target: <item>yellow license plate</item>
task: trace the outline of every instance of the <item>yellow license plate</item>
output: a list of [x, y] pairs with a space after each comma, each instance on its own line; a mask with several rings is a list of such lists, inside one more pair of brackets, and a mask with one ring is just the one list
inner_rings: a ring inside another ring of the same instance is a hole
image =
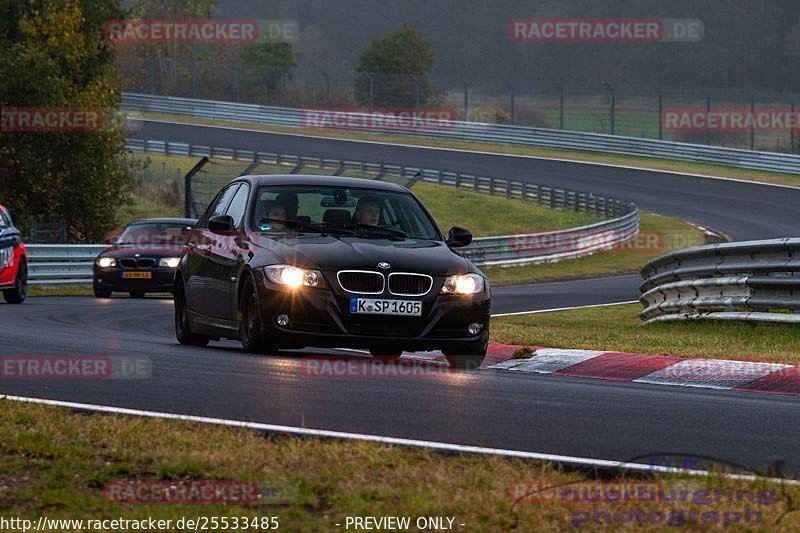
[[123, 278], [130, 279], [152, 279], [152, 272], [147, 272], [133, 271], [131, 272], [123, 272]]

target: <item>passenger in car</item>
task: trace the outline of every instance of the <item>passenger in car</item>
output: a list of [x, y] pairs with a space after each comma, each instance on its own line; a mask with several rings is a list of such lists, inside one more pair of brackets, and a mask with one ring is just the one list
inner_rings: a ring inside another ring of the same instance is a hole
[[372, 226], [376, 226], [379, 224], [381, 211], [380, 201], [376, 198], [371, 196], [366, 196], [359, 199], [353, 217], [354, 222], [358, 224], [363, 224]]
[[[281, 230], [285, 229], [285, 225], [275, 220], [288, 220], [286, 209], [283, 204], [279, 203], [275, 201], [262, 202], [261, 208], [263, 209], [264, 215], [259, 222], [262, 229], [269, 230]], [[266, 223], [269, 227], [264, 227]]]
[[284, 192], [277, 195], [276, 200], [278, 203], [284, 207], [287, 220], [296, 220], [298, 211], [299, 201], [297, 194], [289, 192]]

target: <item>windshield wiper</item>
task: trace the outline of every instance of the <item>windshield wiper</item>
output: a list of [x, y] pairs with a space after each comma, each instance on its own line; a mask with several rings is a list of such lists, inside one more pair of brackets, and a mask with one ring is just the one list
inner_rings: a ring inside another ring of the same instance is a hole
[[356, 226], [360, 229], [367, 230], [374, 233], [381, 232], [397, 238], [405, 239], [409, 236], [405, 232], [391, 228], [386, 227], [382, 226], [376, 226], [360, 223]]

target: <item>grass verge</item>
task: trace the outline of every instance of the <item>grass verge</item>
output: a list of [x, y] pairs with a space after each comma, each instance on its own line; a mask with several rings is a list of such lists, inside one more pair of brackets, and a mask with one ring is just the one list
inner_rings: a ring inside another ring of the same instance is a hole
[[290, 133], [351, 140], [361, 140], [394, 144], [404, 144], [474, 151], [481, 151], [512, 155], [517, 155], [636, 167], [657, 170], [717, 177], [724, 177], [758, 182], [800, 186], [800, 176], [786, 173], [773, 173], [727, 166], [646, 157], [617, 155], [598, 152], [532, 146], [508, 145], [467, 141], [428, 139], [420, 137], [334, 130], [317, 130], [266, 125], [259, 123], [215, 120], [155, 113], [138, 114], [150, 119], [245, 128], [278, 133]]
[[572, 348], [705, 358], [716, 358], [800, 365], [800, 327], [783, 324], [738, 324], [723, 322], [702, 322], [656, 323], [642, 326], [638, 314], [642, 308], [639, 304], [623, 305], [497, 318], [492, 320], [492, 337], [494, 341], [561, 348]]
[[93, 296], [93, 290], [90, 282], [86, 285], [74, 284], [68, 284], [46, 285], [38, 284], [28, 285], [28, 296], [34, 297], [41, 296], [51, 296], [55, 297], [62, 296]]
[[[689, 490], [691, 495], [714, 489], [738, 489], [757, 496], [769, 491], [770, 501], [731, 502], [663, 501], [648, 504], [620, 501], [570, 501], [559, 492], [532, 493], [539, 487], [573, 482], [568, 487], [603, 491], [603, 486], [576, 472], [566, 473], [549, 464], [482, 456], [440, 454], [429, 450], [388, 446], [374, 443], [263, 435], [250, 431], [182, 422], [143, 418], [79, 414], [59, 408], [0, 400], [0, 510], [5, 517], [64, 519], [166, 519], [222, 517], [276, 517], [281, 529], [292, 531], [343, 531], [348, 516], [452, 517], [454, 530], [473, 531], [571, 531], [578, 525], [602, 530], [603, 512], [635, 511], [655, 530], [674, 531], [676, 525], [692, 525], [697, 531], [719, 527], [725, 512], [739, 513], [739, 524], [745, 524], [744, 507], [753, 508], [746, 525], [753, 531], [790, 531], [799, 524], [797, 514], [785, 516], [779, 524], [774, 523], [800, 493], [796, 487], [785, 492], [765, 481], [752, 482], [732, 481], [716, 476], [692, 479], [662, 474], [657, 480], [663, 490]], [[203, 480], [253, 482], [273, 491], [266, 500], [247, 505], [123, 504], [105, 499], [104, 488], [110, 483], [161, 481], [176, 484]], [[622, 477], [605, 485], [605, 489], [636, 484], [653, 488], [654, 477], [645, 481]], [[647, 514], [655, 511], [673, 519], [671, 524], [649, 524]], [[631, 520], [613, 524], [614, 529], [641, 530], [642, 524]], [[701, 519], [702, 512], [717, 513], [716, 527]]]

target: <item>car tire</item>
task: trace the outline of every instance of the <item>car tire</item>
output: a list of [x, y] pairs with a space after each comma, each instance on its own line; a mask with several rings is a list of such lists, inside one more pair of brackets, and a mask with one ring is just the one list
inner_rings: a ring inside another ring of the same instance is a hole
[[179, 343], [183, 345], [197, 346], [202, 347], [207, 345], [210, 340], [209, 337], [192, 333], [190, 327], [188, 316], [186, 311], [185, 294], [182, 284], [175, 292], [174, 304], [175, 312], [175, 325], [176, 337]]
[[451, 368], [463, 370], [477, 370], [482, 364], [485, 358], [488, 347], [488, 335], [484, 335], [477, 341], [452, 350], [442, 350]]
[[239, 333], [240, 341], [244, 350], [249, 353], [265, 354], [271, 350], [265, 334], [259, 308], [258, 295], [257, 290], [254, 285], [251, 278], [248, 276], [245, 281], [239, 302], [239, 314], [240, 318]]
[[3, 296], [7, 303], [12, 304], [18, 304], [24, 302], [27, 297], [27, 284], [28, 280], [27, 271], [27, 265], [25, 261], [21, 261], [19, 265], [15, 282], [15, 287], [11, 289], [7, 289], [3, 291]]
[[146, 297], [145, 296], [146, 292], [142, 290], [131, 290], [130, 292], [129, 290], [129, 295], [133, 298], [137, 298], [137, 299]]
[[378, 346], [369, 348], [369, 351], [372, 357], [377, 358], [383, 360], [395, 361], [400, 359], [402, 355], [402, 351], [395, 348], [382, 347]]
[[107, 298], [111, 297], [112, 293], [112, 290], [104, 288], [99, 287], [95, 284], [93, 288], [94, 296], [98, 298]]

